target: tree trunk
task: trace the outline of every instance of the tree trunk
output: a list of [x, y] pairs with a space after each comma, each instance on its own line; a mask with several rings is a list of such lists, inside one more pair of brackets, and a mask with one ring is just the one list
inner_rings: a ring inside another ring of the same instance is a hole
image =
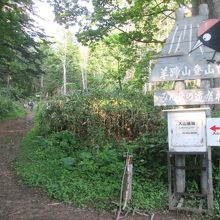
[[207, 2], [209, 9], [209, 17], [212, 18], [219, 18], [220, 20], [220, 1], [218, 0], [207, 0]]
[[64, 50], [63, 65], [63, 95], [66, 95], [67, 93], [66, 84], [67, 86], [67, 80], [66, 75], [67, 75], [66, 71], [66, 67], [67, 51], [67, 31], [65, 28], [64, 33]]
[[193, 16], [196, 15], [200, 14], [199, 13], [199, 6], [201, 3], [201, 1], [199, 0], [192, 0], [192, 12]]
[[197, 15], [199, 12], [199, 5], [203, 3], [204, 3], [208, 4], [209, 12], [209, 18], [219, 18], [220, 20], [220, 1], [218, 0], [192, 0], [192, 2], [193, 10], [192, 10], [194, 15]]

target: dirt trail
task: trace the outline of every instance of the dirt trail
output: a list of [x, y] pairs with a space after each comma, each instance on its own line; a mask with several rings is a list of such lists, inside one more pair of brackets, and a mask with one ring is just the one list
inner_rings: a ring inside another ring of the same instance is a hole
[[[66, 205], [48, 198], [46, 194], [37, 189], [27, 187], [23, 185], [19, 179], [17, 179], [13, 170], [12, 163], [18, 151], [20, 142], [24, 136], [32, 126], [32, 117], [30, 113], [28, 116], [20, 119], [6, 121], [0, 122], [0, 220], [112, 220], [116, 218], [113, 214], [101, 212], [101, 213], [91, 210], [77, 209], [69, 205]], [[149, 219], [157, 220], [170, 219], [174, 220], [179, 219], [190, 219], [185, 217], [176, 215], [170, 216], [163, 216], [159, 215], [149, 216], [144, 216], [137, 215], [133, 216], [129, 216], [122, 219], [129, 220], [151, 220]]]

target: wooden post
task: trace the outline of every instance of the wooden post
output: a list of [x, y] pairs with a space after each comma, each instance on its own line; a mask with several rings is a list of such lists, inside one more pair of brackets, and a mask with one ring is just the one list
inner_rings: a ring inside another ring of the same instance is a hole
[[[176, 168], [175, 170], [176, 182], [176, 191], [180, 193], [186, 192], [185, 191], [185, 169], [180, 169]], [[185, 165], [185, 155], [175, 155], [175, 166], [179, 166], [184, 167]], [[180, 91], [178, 90], [183, 90], [185, 89], [185, 85], [184, 81], [177, 81], [174, 86], [175, 90]], [[179, 108], [184, 108], [180, 106], [179, 106]]]
[[208, 208], [210, 211], [211, 213], [213, 210], [213, 188], [212, 173], [212, 166], [211, 151], [211, 147], [208, 147], [208, 187], [207, 194], [208, 192], [207, 198]]
[[126, 158], [126, 166], [125, 164], [126, 168], [124, 177], [123, 188], [123, 205], [122, 210], [126, 210], [125, 209], [127, 206], [131, 198], [132, 188], [132, 173], [133, 167], [132, 160], [133, 156], [131, 155], [127, 155]]
[[208, 186], [208, 170], [207, 163], [207, 159], [206, 155], [204, 156], [205, 155], [201, 155], [201, 168], [202, 168], [201, 172], [201, 176], [200, 180], [201, 184], [201, 193], [203, 194], [207, 194]]
[[[204, 167], [207, 169], [203, 169], [201, 171], [201, 176], [200, 180], [201, 184], [201, 193], [203, 194], [207, 194], [208, 188], [208, 171], [209, 173], [207, 163], [207, 157], [203, 155], [202, 154], [200, 158], [201, 160], [201, 167], [203, 168]], [[209, 79], [202, 79], [201, 82], [200, 88], [205, 89], [209, 89], [211, 87], [211, 83]], [[210, 107], [207, 105], [203, 105], [200, 107]], [[211, 115], [206, 115], [209, 116]]]
[[[175, 169], [176, 183], [176, 191], [181, 193], [185, 192], [185, 169], [177, 169], [179, 168]], [[183, 155], [175, 155], [175, 166], [180, 166], [184, 167], [185, 165], [185, 156]], [[185, 89], [185, 85], [184, 81], [176, 81], [174, 87], [175, 90], [180, 91], [178, 90], [183, 90]], [[179, 8], [176, 12], [176, 21], [184, 19], [184, 10], [181, 8]], [[180, 106], [179, 108], [184, 108]]]
[[[176, 173], [175, 171], [176, 179], [176, 190], [178, 193], [182, 193], [185, 192], [185, 169], [180, 169], [176, 168]], [[175, 155], [175, 166], [180, 166], [184, 167], [185, 165], [185, 156], [183, 155]]]
[[[204, 167], [207, 169], [202, 169], [201, 172], [201, 180], [200, 178], [201, 184], [201, 190], [202, 194], [207, 194], [208, 188], [208, 170], [207, 161], [207, 157], [203, 155], [202, 154], [200, 158], [201, 160], [201, 164], [202, 168]], [[199, 7], [199, 14], [205, 16], [207, 19], [209, 14], [208, 5], [206, 4], [201, 4]], [[200, 88], [203, 89], [210, 89], [211, 87], [211, 81], [208, 79], [202, 79], [201, 81]], [[200, 107], [210, 107], [207, 105], [203, 105]], [[207, 116], [209, 116], [208, 114]]]

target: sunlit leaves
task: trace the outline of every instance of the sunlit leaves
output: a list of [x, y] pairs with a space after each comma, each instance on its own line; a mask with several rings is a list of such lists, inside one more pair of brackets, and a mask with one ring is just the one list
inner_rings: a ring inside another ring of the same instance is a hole
[[[51, 4], [54, 6], [57, 20], [62, 23], [69, 25], [75, 22], [82, 26], [78, 34], [78, 39], [85, 44], [102, 39], [114, 30], [116, 29], [120, 32], [124, 32], [134, 41], [139, 41], [147, 43], [159, 41], [155, 36], [155, 26], [157, 26], [158, 18], [165, 19], [170, 16], [171, 13], [182, 3], [189, 2], [184, 0], [175, 1], [173, 0], [159, 1], [141, 0], [130, 1], [122, 0], [118, 1], [114, 0], [92, 0], [93, 8], [89, 8], [87, 4], [80, 4], [80, 1], [60, 0], [50, 0]], [[138, 36], [134, 34], [139, 33]]]

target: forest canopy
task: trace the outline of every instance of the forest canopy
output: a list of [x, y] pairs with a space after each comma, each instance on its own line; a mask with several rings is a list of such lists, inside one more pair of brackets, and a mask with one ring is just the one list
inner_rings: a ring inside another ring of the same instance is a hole
[[67, 26], [78, 24], [80, 28], [77, 34], [78, 40], [84, 44], [88, 44], [101, 39], [116, 30], [120, 33], [120, 39], [122, 43], [131, 44], [133, 41], [145, 43], [161, 43], [164, 41], [157, 38], [155, 33], [158, 31], [158, 21], [168, 18], [174, 19], [174, 15], [175, 9], [190, 2], [189, 0], [152, 0], [103, 0], [95, 0], [91, 1], [85, 0], [84, 1], [78, 0], [73, 1], [71, 0], [58, 0], [56, 1], [50, 0], [51, 5], [53, 5], [56, 19], [60, 24], [64, 24]]

